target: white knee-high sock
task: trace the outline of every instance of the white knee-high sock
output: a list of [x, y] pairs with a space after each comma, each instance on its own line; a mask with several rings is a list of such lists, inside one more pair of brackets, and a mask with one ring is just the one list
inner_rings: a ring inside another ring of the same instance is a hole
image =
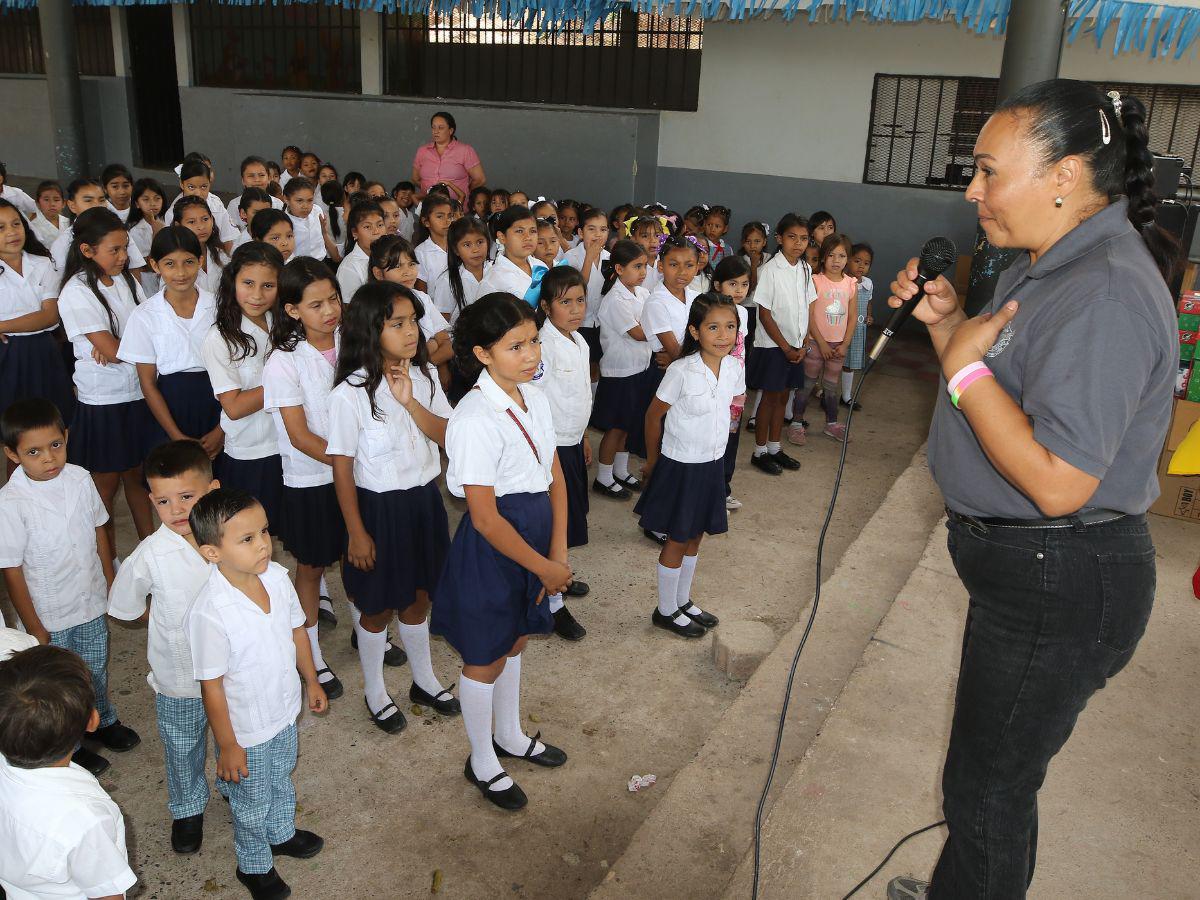
[[843, 371], [841, 376], [842, 398], [847, 404], [851, 401], [853, 394], [854, 371]]
[[762, 398], [762, 391], [756, 391], [754, 398], [749, 410], [749, 418], [755, 418]]
[[[472, 680], [463, 674], [459, 681], [459, 694], [463, 720], [471, 750], [471, 767], [476, 778], [485, 782], [503, 771], [492, 744], [492, 714], [494, 685]], [[511, 779], [503, 778], [491, 787], [495, 790], [503, 790], [512, 785]]]
[[564, 608], [565, 604], [561, 593], [548, 596], [548, 601], [550, 605], [550, 610], [553, 615], [555, 613], [560, 609]]
[[417, 625], [408, 625], [403, 622], [399, 622], [399, 636], [408, 657], [414, 683], [427, 693], [436, 698], [444, 689], [434, 673], [431, 661], [428, 620]]
[[677, 595], [677, 608], [694, 612], [700, 611], [691, 604], [690, 593], [695, 573], [698, 555], [689, 556], [685, 555], [681, 563]]
[[[313, 658], [314, 668], [319, 671], [328, 667], [323, 658], [319, 642], [318, 629], [318, 625], [314, 625], [306, 628], [306, 633], [309, 641], [311, 653]], [[328, 673], [318, 676], [319, 682], [324, 683], [328, 681], [333, 677], [332, 673]]]
[[364, 693], [369, 707], [372, 713], [378, 713], [392, 701], [387, 691], [383, 674], [384, 658], [387, 642], [386, 630], [377, 633], [368, 631], [357, 622], [354, 626], [358, 641], [358, 651], [364, 678]]
[[795, 391], [789, 391], [785, 411], [785, 419], [790, 419], [794, 418]]
[[[524, 754], [529, 747], [529, 739], [524, 733], [521, 726], [520, 707], [521, 654], [507, 658], [505, 667], [494, 685], [493, 703], [496, 742], [509, 753]], [[544, 752], [545, 746], [538, 741], [534, 748], [534, 754]]]
[[677, 599], [681, 568], [671, 569], [659, 563], [657, 568], [659, 597], [658, 608], [661, 615], [673, 619], [678, 624], [686, 624], [689, 620], [679, 612]]
[[320, 580], [319, 591], [320, 596], [324, 597], [328, 597], [329, 595], [326, 579], [323, 573]]
[[625, 480], [630, 477], [629, 467], [629, 453], [625, 451], [615, 453], [614, 457], [613, 472], [617, 479]]

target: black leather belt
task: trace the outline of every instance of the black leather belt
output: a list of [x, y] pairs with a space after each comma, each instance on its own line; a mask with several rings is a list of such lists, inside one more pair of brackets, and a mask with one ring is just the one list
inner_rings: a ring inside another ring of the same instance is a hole
[[1089, 527], [1111, 523], [1121, 520], [1127, 520], [1128, 524], [1137, 524], [1146, 520], [1144, 514], [1134, 515], [1107, 509], [1093, 509], [1083, 510], [1071, 516], [1049, 519], [1019, 519], [984, 517], [978, 517], [962, 514], [948, 508], [946, 512], [950, 521], [985, 529], [994, 528], [1039, 529], [1067, 529], [1083, 530]]

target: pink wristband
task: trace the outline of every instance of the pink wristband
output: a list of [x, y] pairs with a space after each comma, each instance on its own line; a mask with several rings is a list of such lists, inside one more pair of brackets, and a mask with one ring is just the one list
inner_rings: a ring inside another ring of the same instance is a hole
[[985, 378], [994, 377], [994, 373], [985, 366], [971, 372], [961, 379], [951, 397], [952, 402], [955, 408], [960, 408], [960, 401], [966, 390], [975, 383]]
[[966, 377], [977, 371], [984, 370], [988, 368], [985, 363], [980, 361], [969, 364], [960, 369], [955, 375], [950, 378], [947, 385], [947, 390], [951, 397], [959, 390], [961, 384]]

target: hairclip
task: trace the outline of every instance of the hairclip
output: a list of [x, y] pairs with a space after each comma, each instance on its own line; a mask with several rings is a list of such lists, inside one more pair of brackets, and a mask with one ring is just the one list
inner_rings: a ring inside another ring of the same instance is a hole
[[762, 222], [761, 225], [764, 231], [765, 235], [770, 236], [770, 226], [767, 222]]
[[1111, 100], [1113, 108], [1117, 118], [1118, 122], [1122, 122], [1122, 101], [1120, 93], [1114, 89], [1106, 93], [1108, 97]]
[[1102, 144], [1106, 146], [1110, 144], [1111, 140], [1111, 132], [1108, 120], [1103, 109], [1099, 110], [1101, 129], [1101, 134]]

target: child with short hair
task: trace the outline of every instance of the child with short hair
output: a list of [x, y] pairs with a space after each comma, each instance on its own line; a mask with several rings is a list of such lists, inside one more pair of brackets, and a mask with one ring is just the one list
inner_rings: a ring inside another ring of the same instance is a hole
[[0, 885], [10, 898], [84, 897], [116, 900], [138, 881], [128, 863], [123, 814], [93, 776], [72, 764], [72, 751], [88, 733], [95, 730], [99, 720], [89, 669], [77, 655], [56, 646], [38, 646], [20, 651], [0, 664], [0, 810]]
[[210, 793], [205, 771], [208, 725], [199, 685], [195, 679], [185, 623], [190, 605], [209, 577], [209, 562], [201, 555], [187, 517], [200, 498], [220, 486], [213, 478], [210, 458], [196, 441], [178, 439], [153, 448], [142, 467], [149, 487], [152, 506], [161, 522], [160, 528], [137, 546], [120, 567], [108, 596], [108, 615], [123, 621], [146, 621], [147, 629], [148, 683], [154, 692], [157, 723], [165, 757], [168, 806], [172, 818], [171, 845], [175, 853], [188, 854], [199, 851], [203, 836], [203, 816]]
[[401, 181], [392, 189], [391, 196], [398, 206], [399, 219], [398, 224], [398, 234], [411, 242], [416, 222], [416, 216], [414, 210], [415, 204], [416, 186], [410, 181]]
[[62, 212], [64, 205], [63, 187], [57, 181], [47, 180], [39, 183], [35, 191], [35, 199], [37, 208], [36, 215], [29, 219], [31, 228], [43, 244], [48, 248], [53, 245], [64, 227], [68, 226], [69, 222]]
[[702, 233], [708, 249], [709, 262], [714, 269], [722, 260], [732, 252], [728, 244], [724, 239], [724, 235], [728, 232], [731, 211], [728, 207], [717, 205], [709, 208], [705, 215], [702, 226]]
[[208, 579], [193, 602], [185, 620], [195, 675], [200, 684], [205, 711], [216, 742], [218, 787], [229, 799], [233, 820], [238, 879], [256, 899], [288, 897], [289, 889], [274, 867], [273, 855], [307, 859], [319, 853], [325, 842], [314, 833], [295, 828], [296, 800], [291, 775], [297, 760], [298, 743], [296, 722], [301, 706], [300, 674], [303, 678], [310, 711], [322, 714], [327, 708], [327, 697], [317, 678], [305, 630], [305, 615], [285, 568], [271, 560], [272, 544], [263, 507], [248, 493], [231, 489], [216, 489], [199, 500], [191, 510], [188, 523], [201, 553], [212, 565]]
[[[67, 433], [59, 411], [48, 400], [31, 399], [14, 402], [0, 417], [0, 436], [6, 457], [20, 467], [0, 491], [0, 564], [8, 594], [26, 630], [42, 643], [51, 643], [79, 653], [90, 670], [100, 722], [93, 738], [112, 751], [125, 752], [141, 742], [136, 732], [121, 723], [108, 695], [108, 632], [105, 616], [107, 591], [114, 578], [112, 546], [104, 526], [109, 516], [91, 479], [83, 468], [67, 463]], [[96, 775], [109, 767], [107, 759], [82, 747], [75, 751], [73, 760]]]
[[134, 179], [131, 172], [125, 165], [118, 163], [106, 165], [101, 174], [101, 181], [106, 195], [108, 208], [119, 216], [122, 222], [126, 222], [132, 209], [131, 197]]

